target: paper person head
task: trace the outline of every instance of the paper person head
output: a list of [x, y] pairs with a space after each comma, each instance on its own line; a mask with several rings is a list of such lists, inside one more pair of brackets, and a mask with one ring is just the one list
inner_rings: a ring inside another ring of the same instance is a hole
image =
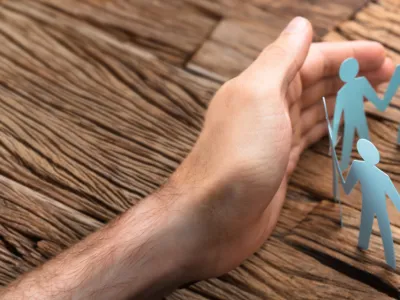
[[378, 164], [380, 160], [380, 156], [379, 152], [375, 146], [369, 141], [365, 139], [360, 139], [357, 143], [357, 149], [359, 153], [365, 162], [375, 165]]
[[351, 81], [353, 79], [357, 76], [359, 70], [359, 66], [358, 61], [354, 58], [348, 58], [342, 62], [341, 67], [340, 65], [339, 75], [342, 81], [345, 82]]

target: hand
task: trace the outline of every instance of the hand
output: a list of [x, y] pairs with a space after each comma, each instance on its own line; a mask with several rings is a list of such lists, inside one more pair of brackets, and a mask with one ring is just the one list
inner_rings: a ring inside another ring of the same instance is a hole
[[312, 43], [312, 29], [310, 23], [302, 18], [295, 18], [275, 42], [268, 46], [244, 72], [222, 86], [210, 103], [202, 132], [192, 151], [173, 176], [167, 186], [181, 195], [190, 195], [191, 200], [179, 196], [172, 205], [185, 229], [179, 231], [181, 253], [189, 253], [191, 281], [220, 275], [234, 268], [260, 247], [275, 227], [285, 197], [288, 179], [295, 168], [302, 151], [328, 133], [322, 100], [322, 96], [326, 97], [329, 115], [332, 116], [336, 93], [342, 84], [337, 75], [341, 63], [345, 58], [354, 57], [359, 61], [361, 73], [374, 85], [388, 80], [394, 68], [391, 60], [385, 57], [384, 49], [379, 43], [371, 42]]

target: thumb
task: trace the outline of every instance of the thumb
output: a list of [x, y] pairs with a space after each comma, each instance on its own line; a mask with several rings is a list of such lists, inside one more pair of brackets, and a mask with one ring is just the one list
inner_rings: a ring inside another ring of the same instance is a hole
[[266, 78], [274, 83], [278, 80], [281, 85], [283, 90], [286, 90], [288, 86], [302, 66], [307, 55], [312, 41], [312, 27], [309, 21], [302, 17], [297, 17], [292, 20], [273, 43], [266, 47], [252, 64], [244, 73], [249, 72], [251, 77], [256, 80], [260, 80], [264, 81], [264, 87]]

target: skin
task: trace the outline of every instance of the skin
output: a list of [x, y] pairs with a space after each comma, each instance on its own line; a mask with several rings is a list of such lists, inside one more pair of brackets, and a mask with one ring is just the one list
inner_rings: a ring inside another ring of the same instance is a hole
[[356, 57], [360, 64], [360, 72], [374, 85], [389, 80], [394, 68], [393, 64], [385, 55], [383, 47], [375, 42], [312, 43], [312, 29], [310, 23], [302, 18], [295, 18], [273, 44], [265, 48], [256, 60], [240, 75], [224, 84], [211, 101], [205, 119], [203, 129], [193, 149], [169, 180], [161, 189], [124, 213], [121, 217], [34, 271], [23, 276], [3, 291], [3, 299], [153, 299], [169, 293], [182, 284], [193, 281], [221, 275], [233, 269], [260, 247], [270, 235], [276, 224], [285, 197], [288, 180], [304, 150], [327, 133], [327, 129], [321, 97], [326, 96], [330, 116], [332, 115], [336, 92], [342, 85], [337, 75], [341, 62], [348, 57]]

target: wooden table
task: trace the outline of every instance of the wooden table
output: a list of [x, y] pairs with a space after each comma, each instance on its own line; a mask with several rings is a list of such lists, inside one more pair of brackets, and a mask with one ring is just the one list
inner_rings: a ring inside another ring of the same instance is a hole
[[[315, 28], [315, 40], [373, 39], [382, 43], [396, 62], [400, 64], [400, 0], [385, 0], [368, 3], [364, 0], [315, 1], [271, 0], [108, 0], [44, 0], [34, 1], [0, 0], [0, 284], [5, 285], [100, 227], [160, 186], [189, 152], [199, 133], [207, 103], [223, 81], [236, 75], [252, 61], [263, 47], [272, 41], [287, 22], [295, 15], [308, 16]], [[330, 160], [326, 138], [304, 153], [291, 182], [284, 208], [277, 227], [272, 236], [257, 253], [229, 274], [195, 284], [172, 294], [169, 299], [385, 299], [400, 297], [400, 268], [393, 272], [386, 266], [379, 231], [375, 222], [369, 251], [361, 252], [356, 248], [360, 213], [360, 192], [358, 188], [348, 197], [343, 197], [344, 229], [338, 226], [339, 209], [332, 199]], [[372, 139], [381, 151], [381, 167], [400, 189], [400, 153], [395, 143], [400, 112], [400, 97], [396, 97], [384, 115], [367, 106]], [[388, 204], [397, 255], [400, 259], [400, 213], [396, 212], [392, 204]]]

